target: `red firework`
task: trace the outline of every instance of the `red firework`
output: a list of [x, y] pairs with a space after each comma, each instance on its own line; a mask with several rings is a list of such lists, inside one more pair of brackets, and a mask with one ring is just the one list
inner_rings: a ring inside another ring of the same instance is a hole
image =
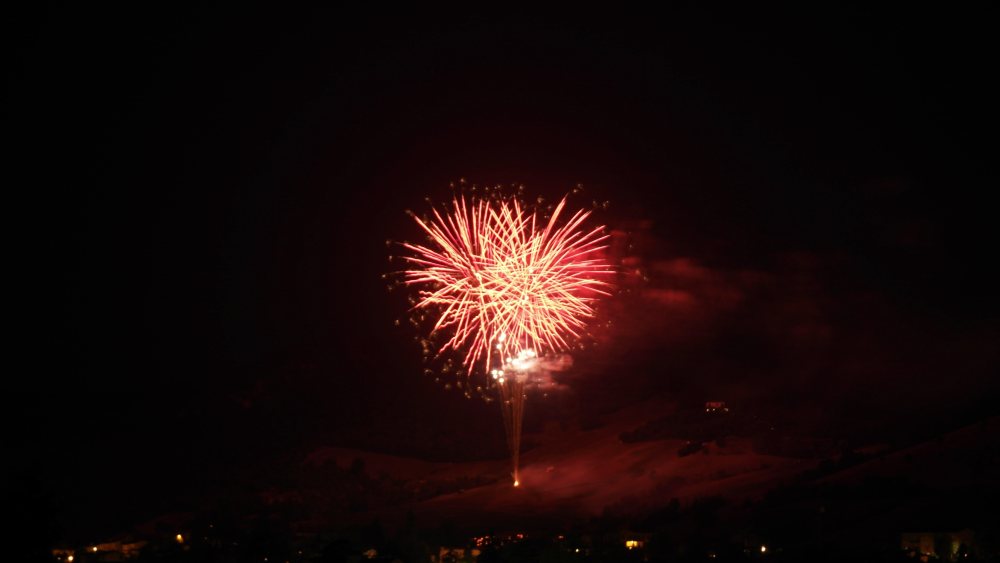
[[580, 337], [588, 319], [594, 316], [594, 300], [608, 294], [609, 284], [601, 279], [611, 272], [611, 266], [602, 258], [607, 238], [602, 227], [587, 230], [582, 226], [591, 213], [580, 209], [563, 223], [559, 222], [567, 201], [562, 199], [547, 219], [539, 217], [537, 211], [527, 211], [517, 198], [494, 197], [474, 199], [468, 204], [464, 196], [453, 199], [452, 207], [446, 214], [434, 209], [431, 219], [414, 218], [431, 239], [429, 245], [403, 244], [413, 255], [403, 257], [411, 267], [404, 272], [404, 283], [420, 287], [415, 307], [438, 317], [431, 332], [446, 338], [437, 354], [453, 351], [462, 355], [467, 377], [481, 364], [484, 372], [491, 374], [501, 398], [501, 406], [512, 463], [513, 485], [519, 486], [519, 452], [527, 379], [545, 355], [565, 351]]
[[432, 331], [451, 335], [438, 352], [453, 350], [464, 355], [463, 363], [469, 375], [481, 364], [486, 373], [525, 358], [525, 354], [535, 357], [567, 350], [580, 336], [593, 312], [593, 302], [610, 288], [603, 279], [612, 269], [602, 256], [607, 238], [602, 227], [587, 230], [582, 227], [591, 212], [580, 210], [564, 223], [559, 222], [567, 201], [562, 199], [547, 220], [540, 219], [536, 211], [528, 212], [516, 198], [474, 199], [468, 204], [464, 196], [453, 199], [452, 209], [446, 215], [434, 208], [432, 218], [415, 220], [430, 237], [433, 245], [403, 244], [413, 255], [404, 257], [411, 267], [405, 271], [405, 284], [421, 286], [416, 308], [432, 310], [439, 315]]

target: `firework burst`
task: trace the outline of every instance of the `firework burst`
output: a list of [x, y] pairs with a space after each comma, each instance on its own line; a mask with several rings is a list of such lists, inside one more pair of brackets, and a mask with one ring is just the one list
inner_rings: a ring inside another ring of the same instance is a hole
[[603, 257], [607, 237], [603, 227], [588, 229], [583, 227], [591, 212], [580, 209], [567, 218], [565, 197], [544, 217], [514, 197], [466, 197], [460, 194], [443, 212], [435, 207], [427, 218], [413, 217], [429, 238], [427, 245], [405, 243], [407, 268], [403, 273], [403, 283], [418, 288], [414, 309], [430, 316], [435, 321], [430, 334], [439, 338], [438, 356], [454, 351], [461, 360], [467, 378], [479, 370], [490, 377], [499, 390], [514, 464], [514, 483], [518, 483], [517, 468], [525, 382], [537, 359], [567, 350], [580, 338], [593, 315], [595, 300], [609, 293], [610, 285], [603, 279], [613, 270]]
[[430, 237], [432, 245], [403, 244], [414, 255], [403, 257], [412, 267], [405, 271], [405, 284], [422, 286], [416, 308], [440, 311], [433, 332], [447, 332], [451, 335], [439, 351], [451, 350], [464, 352], [463, 364], [470, 376], [480, 364], [487, 374], [492, 370], [496, 358], [508, 363], [528, 348], [538, 355], [566, 350], [585, 328], [587, 319], [593, 316], [593, 302], [599, 295], [607, 295], [608, 284], [600, 278], [611, 270], [600, 256], [606, 236], [602, 227], [587, 231], [580, 228], [590, 213], [580, 210], [561, 226], [558, 221], [567, 204], [565, 198], [556, 206], [547, 222], [540, 221], [537, 212], [528, 213], [517, 199], [467, 201], [462, 195], [453, 201], [450, 213], [443, 214], [435, 208], [429, 220], [415, 219]]

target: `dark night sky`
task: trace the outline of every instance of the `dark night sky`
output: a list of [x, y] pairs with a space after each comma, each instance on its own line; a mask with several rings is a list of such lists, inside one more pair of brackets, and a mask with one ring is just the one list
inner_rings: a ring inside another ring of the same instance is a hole
[[[611, 341], [623, 343], [575, 381], [573, 416], [590, 416], [650, 393], [720, 394], [777, 409], [814, 409], [819, 425], [838, 426], [888, 415], [905, 422], [924, 417], [944, 429], [996, 411], [995, 208], [985, 199], [995, 188], [991, 38], [982, 15], [828, 10], [805, 13], [670, 13], [626, 18], [602, 13], [523, 17], [340, 12], [278, 13], [202, 8], [184, 13], [86, 8], [53, 9], [14, 17], [7, 106], [17, 146], [14, 163], [31, 218], [14, 244], [25, 244], [31, 314], [24, 331], [39, 350], [16, 379], [27, 386], [15, 401], [15, 473], [54, 510], [61, 525], [114, 528], [173, 507], [272, 460], [293, 459], [319, 444], [348, 444], [427, 457], [503, 455], [497, 414], [421, 378], [417, 348], [391, 322], [402, 313], [378, 276], [389, 269], [385, 239], [415, 236], [403, 210], [424, 206], [423, 196], [447, 197], [447, 183], [462, 176], [481, 183], [524, 182], [532, 192], [556, 197], [578, 183], [613, 207], [604, 218], [611, 226], [653, 220], [646, 259], [654, 278], [651, 296], [676, 281], [695, 297], [688, 309], [620, 310], [634, 321]], [[728, 309], [720, 295], [738, 295], [739, 306]]]

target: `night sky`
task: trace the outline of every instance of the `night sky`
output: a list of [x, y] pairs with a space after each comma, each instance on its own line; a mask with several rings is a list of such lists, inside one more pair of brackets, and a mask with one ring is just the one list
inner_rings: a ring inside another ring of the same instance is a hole
[[424, 377], [413, 333], [393, 326], [406, 307], [380, 277], [392, 268], [386, 241], [418, 236], [404, 210], [426, 210], [425, 196], [447, 199], [449, 181], [526, 185], [528, 192], [554, 198], [582, 183], [585, 198], [612, 203], [597, 219], [627, 232], [646, 220], [641, 257], [648, 285], [610, 307], [615, 322], [601, 349], [584, 353], [564, 396], [529, 417], [529, 429], [566, 417], [597, 425], [602, 414], [655, 394], [696, 402], [719, 398], [853, 437], [864, 428], [884, 438], [954, 429], [997, 412], [996, 206], [988, 202], [996, 187], [992, 35], [984, 15], [824, 10], [779, 13], [669, 10], [659, 15], [561, 12], [528, 16], [413, 13], [280, 12], [204, 7], [164, 12], [69, 6], [18, 15], [10, 20], [7, 119], [14, 144], [12, 190], [28, 200], [8, 208], [19, 229], [10, 239], [24, 256], [26, 291], [10, 297], [31, 311], [20, 332], [32, 343], [29, 362], [8, 372], [13, 481], [57, 534], [107, 533], [205, 498], [242, 479], [259, 478], [321, 445], [332, 444], [439, 460], [502, 457], [505, 453], [498, 413]]

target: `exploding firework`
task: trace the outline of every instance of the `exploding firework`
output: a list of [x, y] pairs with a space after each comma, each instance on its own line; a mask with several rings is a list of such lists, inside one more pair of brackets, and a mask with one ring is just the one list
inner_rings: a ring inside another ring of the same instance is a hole
[[499, 391], [512, 460], [514, 485], [519, 484], [519, 452], [526, 383], [545, 358], [567, 351], [582, 335], [594, 313], [595, 301], [611, 289], [604, 279], [612, 270], [602, 256], [607, 238], [602, 227], [587, 229], [583, 227], [591, 212], [579, 209], [562, 222], [567, 202], [565, 197], [544, 217], [515, 198], [493, 195], [485, 197], [456, 196], [444, 212], [434, 208], [428, 218], [413, 217], [430, 239], [426, 245], [405, 243], [407, 268], [403, 273], [404, 283], [418, 288], [414, 309], [436, 319], [430, 333], [444, 341], [436, 348], [435, 355], [458, 354], [466, 379], [481, 370]]

